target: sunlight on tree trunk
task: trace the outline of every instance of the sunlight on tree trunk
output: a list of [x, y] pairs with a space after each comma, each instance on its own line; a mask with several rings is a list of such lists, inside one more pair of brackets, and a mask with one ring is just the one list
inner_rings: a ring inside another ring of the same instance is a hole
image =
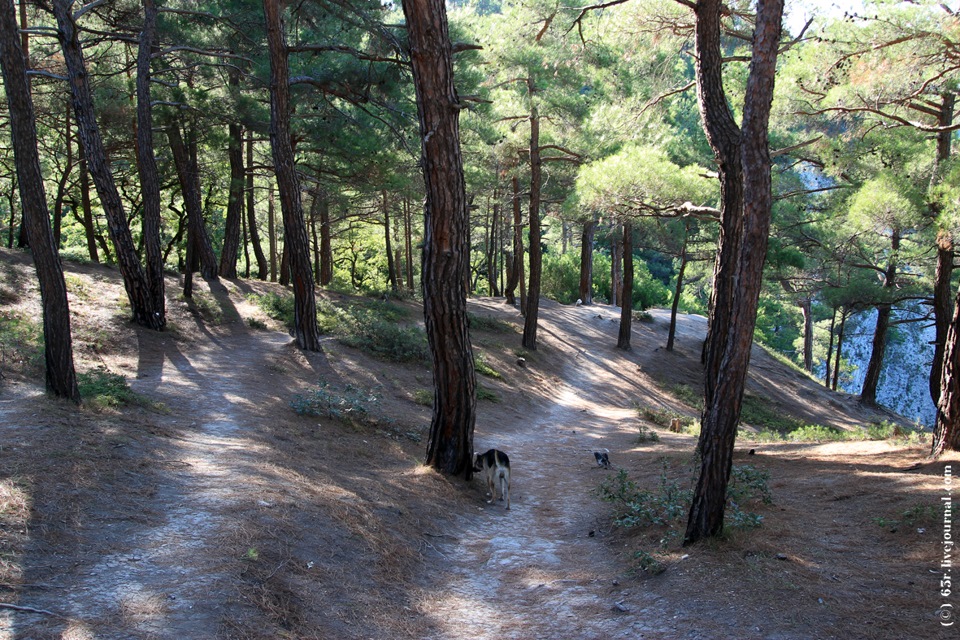
[[80, 402], [73, 357], [71, 328], [66, 285], [51, 228], [38, 152], [34, 109], [26, 72], [26, 62], [17, 37], [16, 14], [12, 0], [0, 0], [0, 65], [10, 117], [8, 124], [14, 149], [16, 168], [25, 224], [39, 282], [42, 308], [46, 379], [47, 389], [57, 396]]
[[462, 284], [467, 270], [468, 207], [460, 144], [459, 113], [461, 106], [454, 86], [452, 52], [444, 0], [403, 0], [403, 8], [408, 27], [411, 64], [416, 92], [422, 147], [421, 161], [426, 190], [422, 280], [423, 286], [425, 325], [433, 363], [434, 399], [426, 463], [445, 473], [470, 479], [472, 472], [473, 435], [476, 417], [476, 380], [466, 312], [466, 299]]
[[698, 93], [705, 131], [719, 165], [722, 198], [721, 231], [706, 355], [704, 408], [698, 450], [701, 463], [684, 539], [685, 545], [722, 533], [727, 490], [752, 342], [769, 230], [772, 205], [768, 126], [774, 84], [784, 0], [761, 0], [758, 4], [751, 65], [746, 88], [742, 131], [737, 127], [724, 96], [720, 34], [721, 1], [701, 0], [696, 7], [696, 37]]

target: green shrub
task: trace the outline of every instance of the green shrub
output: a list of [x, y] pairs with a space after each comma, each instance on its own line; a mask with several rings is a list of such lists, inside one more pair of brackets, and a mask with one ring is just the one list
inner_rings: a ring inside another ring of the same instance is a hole
[[741, 411], [740, 421], [755, 427], [767, 428], [784, 433], [794, 432], [807, 426], [802, 420], [785, 414], [766, 399], [749, 394], [744, 396]]
[[637, 445], [650, 442], [660, 442], [660, 437], [658, 433], [652, 429], [649, 429], [642, 425], [639, 428], [639, 434], [636, 440]]
[[340, 307], [328, 301], [321, 301], [318, 305], [318, 322], [321, 332], [336, 336], [340, 342], [385, 360], [397, 362], [427, 362], [430, 356], [426, 336], [423, 330], [416, 326], [399, 324], [409, 318], [409, 310], [392, 303], [381, 301], [367, 301]]
[[8, 366], [13, 363], [27, 366], [32, 369], [43, 367], [44, 359], [44, 345], [42, 324], [28, 317], [12, 311], [0, 311], [0, 367]]
[[78, 374], [77, 378], [80, 395], [84, 402], [93, 407], [114, 407], [133, 404], [145, 404], [144, 399], [130, 389], [124, 377], [103, 369]]
[[481, 331], [485, 331], [499, 333], [515, 333], [516, 330], [514, 325], [490, 316], [482, 316], [467, 312], [467, 315], [470, 329]]
[[399, 362], [427, 362], [430, 357], [429, 349], [424, 331], [417, 327], [406, 327], [379, 320], [373, 320], [353, 327], [351, 333], [338, 337], [342, 343], [388, 361]]
[[262, 309], [267, 316], [277, 321], [282, 322], [285, 327], [292, 329], [295, 325], [295, 302], [293, 294], [280, 294], [270, 292], [260, 295], [252, 295], [250, 298], [256, 305]]
[[433, 403], [433, 391], [428, 389], [418, 389], [413, 392], [413, 400], [418, 404], [429, 407], [432, 407]]
[[368, 405], [377, 401], [376, 397], [370, 392], [348, 384], [340, 388], [332, 387], [326, 382], [322, 382], [317, 389], [306, 395], [297, 395], [291, 402], [291, 406], [298, 415], [310, 415], [346, 421], [350, 421], [366, 415], [368, 411]]
[[479, 353], [476, 353], [474, 359], [475, 371], [480, 374], [495, 379], [502, 379], [502, 375], [491, 367], [485, 360], [483, 354]]
[[482, 387], [478, 386], [476, 390], [476, 395], [478, 400], [485, 400], [493, 402], [497, 404], [500, 400], [499, 396], [494, 392]]

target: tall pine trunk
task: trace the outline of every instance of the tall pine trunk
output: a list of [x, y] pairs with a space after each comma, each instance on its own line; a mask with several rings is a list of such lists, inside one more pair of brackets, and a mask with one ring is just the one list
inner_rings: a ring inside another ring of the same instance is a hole
[[592, 282], [593, 276], [593, 246], [595, 233], [597, 222], [594, 218], [584, 223], [581, 238], [581, 249], [580, 272], [578, 296], [583, 305], [591, 305], [593, 286]]
[[66, 284], [50, 223], [38, 152], [34, 109], [27, 77], [26, 61], [17, 36], [17, 18], [12, 0], [3, 0], [0, 4], [0, 65], [10, 117], [9, 126], [25, 223], [39, 283], [43, 316], [46, 387], [57, 396], [80, 402], [72, 350], [72, 341]]
[[[237, 266], [239, 252], [244, 183], [243, 148], [242, 131], [240, 125], [231, 123], [228, 127], [228, 156], [230, 168], [230, 181], [228, 195], [228, 203], [224, 227], [224, 236], [219, 267], [220, 274], [226, 278], [233, 279], [237, 277]], [[233, 84], [233, 74], [231, 74], [231, 84]]]
[[262, 248], [256, 216], [254, 185], [253, 158], [253, 134], [252, 130], [248, 132], [246, 144], [246, 202], [247, 226], [249, 237], [249, 241], [253, 248], [257, 265], [257, 276], [259, 280], [264, 281], [268, 278], [268, 264]]
[[392, 292], [397, 293], [399, 290], [397, 279], [397, 271], [393, 254], [390, 223], [389, 206], [387, 192], [384, 188], [382, 191], [382, 204], [384, 220], [384, 229], [385, 249], [388, 271], [388, 282]]
[[632, 294], [634, 273], [632, 228], [632, 222], [628, 220], [623, 223], [623, 282], [621, 312], [617, 347], [624, 350], [631, 350], [630, 342], [632, 329]]
[[684, 545], [722, 533], [728, 482], [751, 350], [770, 224], [772, 201], [768, 129], [781, 27], [784, 0], [758, 0], [751, 64], [746, 86], [742, 132], [736, 125], [723, 91], [720, 32], [721, 0], [700, 0], [695, 7], [698, 98], [706, 135], [717, 160], [721, 183], [721, 236], [715, 272], [713, 301], [706, 353], [704, 410], [698, 448], [701, 463], [684, 538]]
[[161, 197], [159, 175], [154, 152], [153, 123], [150, 86], [151, 76], [150, 60], [156, 36], [157, 8], [153, 0], [143, 0], [144, 14], [144, 23], [139, 42], [136, 85], [137, 101], [137, 154], [143, 206], [142, 228], [147, 280], [153, 304], [160, 326], [165, 326], [165, 288], [161, 242]]
[[947, 332], [944, 347], [944, 356], [940, 386], [940, 395], [937, 407], [937, 414], [932, 441], [931, 456], [937, 458], [946, 450], [960, 450], [960, 345], [957, 340], [960, 335], [960, 293], [957, 294], [951, 322]]
[[326, 192], [323, 191], [319, 205], [320, 233], [320, 273], [319, 284], [322, 286], [330, 286], [333, 276], [333, 258], [331, 240], [331, 225], [329, 207], [329, 201]]
[[[871, 356], [868, 362], [863, 385], [860, 396], [860, 402], [868, 406], [876, 406], [879, 382], [883, 366], [884, 358], [893, 306], [889, 303], [877, 304], [877, 317], [872, 345]], [[896, 285], [897, 257], [900, 246], [900, 230], [894, 229], [891, 238], [891, 256], [884, 274], [884, 289], [891, 292]]]
[[425, 226], [422, 275], [425, 325], [433, 363], [434, 399], [426, 463], [445, 473], [470, 479], [472, 472], [473, 435], [476, 417], [476, 380], [466, 312], [466, 298], [462, 285], [467, 269], [468, 208], [460, 147], [459, 118], [460, 104], [454, 85], [452, 55], [444, 0], [402, 0], [409, 38], [410, 59], [416, 93], [422, 148], [421, 160], [426, 194], [424, 214]]
[[684, 278], [686, 268], [688, 260], [687, 248], [689, 233], [689, 224], [684, 224], [684, 233], [680, 255], [680, 263], [677, 274], [677, 280], [673, 299], [671, 307], [671, 312], [667, 343], [665, 347], [667, 351], [672, 351], [675, 343], [676, 329], [676, 322], [679, 304], [683, 288]]
[[534, 95], [535, 90], [532, 78], [528, 78], [528, 91], [532, 103], [530, 119], [530, 172], [531, 176], [529, 222], [529, 278], [522, 343], [526, 349], [537, 350], [538, 317], [542, 267], [541, 226], [540, 214], [542, 179], [542, 164], [540, 152], [540, 118]]
[[[167, 135], [180, 185], [187, 217], [187, 241], [192, 249], [195, 262], [205, 279], [216, 279], [218, 274], [218, 264], [204, 220], [198, 165], [196, 155], [196, 143], [191, 129], [188, 145], [184, 142], [178, 123], [174, 122], [167, 129]], [[188, 262], [188, 269], [195, 268]]]
[[[937, 257], [934, 282], [933, 305], [935, 333], [934, 352], [929, 379], [929, 388], [934, 404], [938, 404], [941, 386], [947, 337], [951, 322], [952, 277], [955, 255], [953, 235], [950, 229], [942, 226], [938, 231], [936, 239]], [[943, 179], [943, 167], [951, 153], [953, 131], [946, 130], [938, 133], [936, 166], [931, 181], [931, 186], [935, 186]], [[955, 105], [955, 94], [951, 92], [944, 92], [938, 115], [938, 124], [942, 127], [949, 127], [953, 124]], [[936, 221], [940, 216], [940, 205], [930, 204], [930, 215]]]
[[281, 0], [264, 0], [263, 5], [266, 22], [271, 71], [270, 82], [270, 101], [271, 113], [270, 136], [283, 220], [285, 249], [289, 252], [290, 272], [294, 292], [295, 308], [295, 339], [301, 350], [320, 351], [320, 334], [318, 325], [314, 284], [309, 252], [309, 240], [307, 235], [301, 199], [300, 184], [297, 176], [290, 130], [289, 72], [286, 46], [280, 12]]
[[611, 295], [610, 304], [614, 306], [621, 306], [623, 282], [622, 265], [623, 242], [622, 235], [616, 225], [611, 226]]
[[65, 63], [79, 136], [85, 151], [87, 164], [108, 222], [108, 229], [115, 248], [117, 261], [131, 307], [133, 319], [137, 324], [158, 330], [163, 328], [162, 317], [154, 302], [150, 287], [140, 263], [124, 209], [109, 164], [96, 119], [93, 99], [76, 25], [71, 10], [73, 3], [69, 0], [54, 0], [53, 7], [58, 26], [58, 36]]
[[803, 319], [803, 359], [805, 371], [812, 372], [813, 366], [813, 322], [812, 307], [813, 299], [808, 297], [801, 300], [800, 303]]

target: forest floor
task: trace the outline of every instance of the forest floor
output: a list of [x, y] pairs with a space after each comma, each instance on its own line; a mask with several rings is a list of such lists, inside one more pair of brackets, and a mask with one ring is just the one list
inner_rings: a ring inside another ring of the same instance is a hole
[[[688, 402], [701, 386], [700, 350], [705, 319], [681, 315], [676, 350], [665, 352], [668, 313], [654, 310], [651, 321], [635, 323], [630, 353], [615, 349], [618, 310], [604, 305], [576, 307], [542, 301], [538, 350], [522, 353], [517, 311], [496, 299], [472, 299], [473, 345], [499, 377], [481, 376], [475, 449], [504, 449], [513, 463], [512, 510], [486, 502], [481, 480], [448, 479], [423, 466], [432, 380], [427, 365], [386, 363], [329, 337], [317, 355], [298, 351], [287, 333], [251, 302], [250, 294], [282, 291], [278, 285], [245, 280], [199, 283], [193, 302], [183, 300], [176, 279], [167, 279], [169, 329], [161, 334], [141, 329], [127, 321], [123, 289], [115, 270], [93, 265], [67, 264], [78, 370], [122, 375], [135, 395], [116, 407], [89, 401], [80, 409], [43, 395], [41, 359], [7, 340], [0, 357], [0, 640], [279, 638], [569, 639], [574, 638], [956, 638], [937, 613], [945, 603], [960, 607], [956, 596], [942, 596], [944, 466], [959, 467], [956, 454], [931, 464], [925, 458], [929, 440], [899, 439], [815, 443], [755, 442], [748, 430], [739, 437], [734, 464], [766, 473], [772, 501], [737, 505], [763, 518], [759, 528], [730, 528], [725, 538], [681, 548], [682, 515], [668, 524], [628, 528], [613, 525], [613, 507], [597, 495], [602, 482], [614, 488], [621, 472], [668, 507], [690, 483], [695, 435], [670, 432], [642, 416], [698, 413]], [[778, 414], [847, 431], [896, 416], [864, 409], [850, 396], [832, 392], [755, 346], [748, 397]], [[7, 337], [40, 318], [34, 278], [27, 255], [0, 249], [0, 319]], [[297, 414], [291, 403], [320, 389], [367, 411], [348, 420]], [[599, 468], [591, 452], [607, 448], [614, 469]], [[337, 294], [324, 294], [333, 303], [363, 302]], [[409, 307], [411, 322], [419, 316], [416, 302], [398, 302]]]

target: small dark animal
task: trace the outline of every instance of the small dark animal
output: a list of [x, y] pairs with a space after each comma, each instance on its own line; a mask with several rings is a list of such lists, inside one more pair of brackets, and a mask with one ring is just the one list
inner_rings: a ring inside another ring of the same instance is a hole
[[599, 466], [609, 470], [610, 467], [609, 454], [608, 450], [604, 449], [603, 451], [595, 451], [593, 452], [598, 465]]
[[500, 500], [506, 500], [506, 509], [510, 510], [510, 464], [508, 456], [503, 452], [493, 448], [482, 454], [475, 454], [473, 468], [474, 472], [483, 472], [488, 488], [489, 499], [488, 504], [492, 503], [496, 495], [496, 488], [499, 483], [500, 495]]

